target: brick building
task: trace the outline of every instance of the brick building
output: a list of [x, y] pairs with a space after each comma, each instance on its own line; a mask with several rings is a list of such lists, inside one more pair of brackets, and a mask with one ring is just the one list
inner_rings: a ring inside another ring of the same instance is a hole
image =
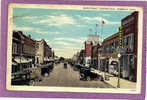
[[92, 55], [91, 56], [92, 60], [92, 64], [94, 68], [98, 69], [98, 49], [100, 45], [99, 44], [95, 44], [97, 45], [92, 46]]
[[123, 29], [123, 48], [125, 49], [125, 53], [122, 57], [122, 60], [123, 64], [121, 65], [125, 66], [123, 68], [123, 76], [124, 78], [128, 78], [129, 80], [136, 81], [137, 79], [137, 50], [138, 46], [137, 48], [138, 36], [138, 12], [133, 12], [133, 13], [127, 16], [121, 20], [121, 25]]
[[101, 69], [106, 71], [109, 72], [109, 61], [110, 59], [117, 60], [118, 59], [116, 50], [117, 50], [119, 42], [119, 33], [116, 33], [112, 35], [107, 38], [105, 38], [102, 44], [102, 52], [101, 63], [101, 67], [104, 67], [102, 68]]
[[87, 41], [85, 41], [85, 65], [87, 66], [91, 65], [95, 68], [97, 69], [98, 65], [98, 53], [99, 39], [98, 41], [99, 37], [97, 34], [89, 34], [88, 37]]
[[24, 35], [22, 32], [23, 31], [13, 31], [13, 35], [12, 46], [12, 72], [14, 72], [26, 69], [27, 68], [32, 67], [32, 64], [34, 64], [35, 56], [35, 40], [31, 39], [31, 37], [29, 36]]
[[90, 41], [86, 41], [85, 44], [85, 66], [87, 66], [88, 67], [91, 63], [92, 49], [92, 42]]
[[[120, 61], [121, 73], [122, 77], [128, 79], [132, 81], [136, 81], [137, 79], [137, 54], [138, 32], [138, 12], [133, 12], [133, 13], [127, 16], [121, 20], [122, 34], [122, 47], [123, 53], [121, 55]], [[117, 56], [117, 48], [119, 47], [120, 35], [121, 34], [117, 33], [115, 34], [114, 34], [105, 39], [104, 40], [102, 44], [102, 57], [100, 57], [100, 63], [102, 68], [101, 69], [106, 71], [109, 72], [109, 61], [112, 59], [117, 61], [118, 57]]]
[[27, 36], [23, 34], [22, 33], [23, 38], [22, 51], [24, 53], [22, 53], [24, 57], [32, 59], [32, 63], [34, 63], [35, 59], [35, 47], [36, 41], [32, 39], [30, 35], [28, 36]]
[[19, 34], [21, 33], [14, 31], [13, 30], [13, 34], [12, 47], [12, 55], [13, 57], [17, 56], [21, 56], [20, 55], [22, 52], [22, 44], [21, 46], [22, 42], [21, 39], [22, 41], [22, 35]]

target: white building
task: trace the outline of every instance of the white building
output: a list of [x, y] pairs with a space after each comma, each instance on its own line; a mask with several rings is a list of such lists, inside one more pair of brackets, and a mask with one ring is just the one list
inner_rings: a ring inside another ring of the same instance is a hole
[[91, 41], [93, 45], [97, 45], [99, 42], [99, 36], [96, 34], [92, 34], [88, 35], [88, 40], [86, 41]]

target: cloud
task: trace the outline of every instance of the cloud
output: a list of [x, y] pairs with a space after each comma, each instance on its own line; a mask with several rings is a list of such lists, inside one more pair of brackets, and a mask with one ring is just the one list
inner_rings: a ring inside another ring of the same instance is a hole
[[[100, 24], [103, 20], [106, 24], [120, 24], [122, 22], [116, 22], [110, 21], [102, 17], [83, 17], [79, 15], [76, 16], [78, 17], [82, 20], [86, 21], [87, 23], [100, 22]], [[106, 14], [103, 15], [106, 16]], [[107, 14], [107, 16], [108, 16], [108, 15]]]
[[55, 45], [53, 49], [58, 57], [59, 56], [60, 56], [68, 58], [72, 57], [74, 54], [82, 49], [84, 45], [84, 43], [83, 42], [87, 39], [84, 37], [74, 39], [76, 38], [63, 37], [65, 38], [56, 38], [52, 40], [54, 41], [52, 45]]
[[102, 16], [105, 16], [108, 17], [112, 15], [108, 14], [102, 14]]
[[115, 22], [109, 21], [101, 17], [85, 17], [82, 19], [87, 20], [87, 22], [95, 21], [93, 22], [97, 21], [99, 22], [103, 21], [107, 24], [120, 24], [120, 22]]
[[29, 27], [19, 27], [15, 25], [14, 24], [13, 29], [19, 31], [17, 30], [26, 31], [30, 31], [35, 30], [33, 28]]
[[23, 17], [22, 18], [22, 19], [27, 20], [34, 20], [38, 18], [37, 16], [25, 16]]
[[38, 28], [32, 27], [19, 27], [15, 25], [13, 27], [14, 30], [19, 31], [33, 31], [34, 33], [41, 34], [64, 34], [64, 33], [56, 31], [48, 31], [42, 30]]
[[81, 48], [76, 46], [63, 46], [65, 47], [55, 48], [54, 47], [55, 54], [58, 56], [66, 57], [67, 58], [71, 58], [76, 52], [80, 51]]
[[59, 38], [55, 38], [54, 40], [60, 41], [58, 40], [67, 41], [79, 43], [83, 43], [86, 39], [86, 37], [74, 38], [66, 37], [63, 37]]
[[81, 27], [79, 28], [83, 27], [86, 27], [86, 25], [78, 24], [77, 23], [76, 27]]
[[49, 25], [47, 26], [60, 26], [68, 24], [72, 25], [76, 24], [75, 20], [71, 17], [68, 16], [64, 14], [62, 14], [58, 16], [48, 16], [47, 19], [40, 20], [37, 22], [32, 22], [35, 24], [45, 24], [45, 23]]
[[57, 41], [53, 44], [58, 44], [66, 46], [74, 45], [73, 44], [61, 41]]

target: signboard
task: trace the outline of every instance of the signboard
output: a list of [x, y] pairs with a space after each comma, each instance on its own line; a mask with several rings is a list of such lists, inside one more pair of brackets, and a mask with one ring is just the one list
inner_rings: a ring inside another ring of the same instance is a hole
[[122, 29], [123, 29], [121, 25], [119, 28], [119, 48], [122, 48]]

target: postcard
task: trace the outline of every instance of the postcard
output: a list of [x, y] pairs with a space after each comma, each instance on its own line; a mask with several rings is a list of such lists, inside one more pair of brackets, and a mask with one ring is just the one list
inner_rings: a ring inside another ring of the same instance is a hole
[[54, 5], [13, 4], [12, 4], [9, 5], [8, 28], [9, 36], [8, 43], [8, 52], [9, 56], [7, 56], [8, 60], [7, 67], [7, 89], [11, 90], [46, 91], [78, 92], [108, 93], [110, 92], [117, 93], [140, 93], [141, 88], [141, 62], [142, 52], [140, 48], [142, 48], [142, 41], [137, 41], [142, 39], [143, 12], [142, 8], [136, 7], [123, 7], [115, 6], [111, 7], [107, 6], [88, 6]]
[[[58, 3], [17, 3], [13, 2], [8, 4], [7, 31], [6, 49], [5, 84], [5, 88], [7, 92], [24, 93], [32, 93], [32, 97], [36, 93], [44, 95], [51, 93], [67, 93], [67, 97], [71, 97], [74, 95], [79, 94], [78, 98], [82, 96], [86, 98], [86, 93], [88, 95], [101, 94], [109, 95], [110, 94], [118, 96], [129, 95], [127, 96], [139, 95], [143, 93], [144, 81], [143, 77], [144, 71], [143, 63], [144, 57], [144, 50], [143, 52], [144, 44], [144, 39], [145, 15], [145, 10], [142, 6], [128, 5], [109, 5], [98, 4], [94, 5], [91, 3], [86, 4]], [[71, 96], [68, 94], [72, 93]]]

